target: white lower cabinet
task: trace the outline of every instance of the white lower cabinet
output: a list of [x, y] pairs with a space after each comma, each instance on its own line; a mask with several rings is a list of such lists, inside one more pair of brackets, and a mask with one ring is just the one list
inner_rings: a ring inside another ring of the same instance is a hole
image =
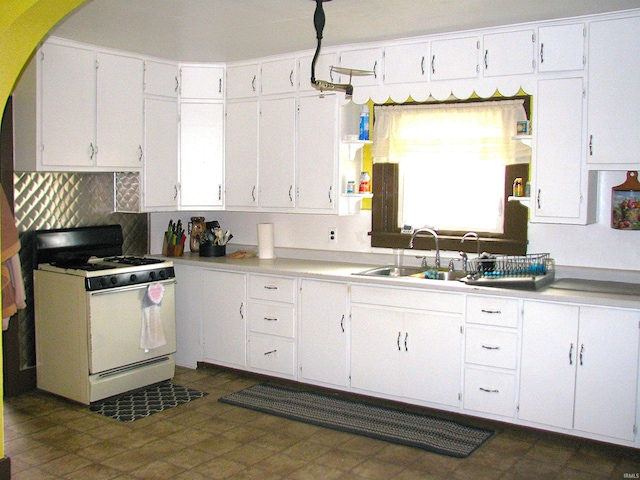
[[288, 277], [257, 275], [249, 275], [248, 290], [249, 294], [248, 315], [248, 366], [252, 370], [271, 375], [295, 379], [296, 369], [295, 342], [295, 297], [296, 279]]
[[631, 442], [634, 438], [637, 400], [639, 326], [640, 312], [634, 310], [525, 301], [524, 307], [519, 408], [518, 419]]
[[174, 266], [176, 281], [176, 352], [174, 356], [176, 365], [193, 369], [197, 368], [197, 362], [201, 360], [202, 352], [200, 337], [200, 327], [202, 323], [202, 309], [200, 308], [202, 297], [201, 289], [203, 284], [201, 274], [203, 270], [198, 267], [176, 264]]
[[236, 368], [244, 368], [246, 364], [246, 275], [240, 273], [203, 269], [201, 273], [202, 277], [201, 292], [203, 357], [203, 361]]
[[[353, 285], [352, 290], [351, 331], [351, 387], [361, 390], [448, 406], [460, 405], [462, 336], [462, 296], [453, 294], [406, 290], [389, 292], [378, 287], [364, 287]], [[440, 305], [444, 311], [428, 310]], [[386, 303], [388, 294], [392, 297], [391, 303]], [[423, 306], [419, 310], [414, 306]]]
[[344, 283], [322, 281], [303, 279], [300, 285], [300, 334], [299, 338], [300, 352], [300, 379], [306, 381], [343, 387], [349, 386], [348, 349], [348, 285]]

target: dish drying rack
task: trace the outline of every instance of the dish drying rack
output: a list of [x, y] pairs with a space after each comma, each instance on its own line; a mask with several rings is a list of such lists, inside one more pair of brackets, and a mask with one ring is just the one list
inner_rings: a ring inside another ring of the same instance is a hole
[[520, 256], [513, 256], [509, 255], [501, 256], [484, 255], [468, 261], [468, 271], [469, 275], [464, 282], [471, 285], [490, 286], [509, 288], [538, 289], [552, 282], [555, 276], [554, 263], [549, 253], [540, 253]]

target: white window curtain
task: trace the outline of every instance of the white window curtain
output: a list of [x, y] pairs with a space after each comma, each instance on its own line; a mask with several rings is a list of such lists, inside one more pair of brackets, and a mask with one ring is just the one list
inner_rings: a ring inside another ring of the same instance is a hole
[[471, 103], [459, 103], [418, 105], [376, 106], [374, 110], [375, 116], [372, 152], [375, 162], [395, 162], [404, 157], [418, 155], [426, 162], [448, 162], [454, 159], [499, 161], [504, 164], [523, 163], [530, 161], [531, 149], [520, 141], [512, 139], [516, 135], [517, 122], [527, 120], [522, 100], [506, 100]]

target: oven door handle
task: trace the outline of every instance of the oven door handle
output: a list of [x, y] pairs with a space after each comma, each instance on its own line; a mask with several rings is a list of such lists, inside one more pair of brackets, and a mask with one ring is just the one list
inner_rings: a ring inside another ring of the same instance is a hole
[[165, 286], [169, 285], [173, 285], [177, 283], [175, 279], [162, 281], [154, 282], [149, 282], [126, 287], [119, 287], [92, 292], [88, 292], [93, 296], [95, 296], [113, 294], [146, 288], [150, 285], [160, 283]]

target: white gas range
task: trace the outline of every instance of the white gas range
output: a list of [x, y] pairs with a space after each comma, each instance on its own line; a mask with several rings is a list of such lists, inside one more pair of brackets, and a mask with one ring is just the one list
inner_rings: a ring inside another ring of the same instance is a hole
[[37, 380], [38, 388], [85, 404], [172, 378], [175, 371], [175, 276], [172, 261], [122, 255], [122, 232], [119, 225], [38, 231], [35, 236], [36, 268], [34, 275]]

